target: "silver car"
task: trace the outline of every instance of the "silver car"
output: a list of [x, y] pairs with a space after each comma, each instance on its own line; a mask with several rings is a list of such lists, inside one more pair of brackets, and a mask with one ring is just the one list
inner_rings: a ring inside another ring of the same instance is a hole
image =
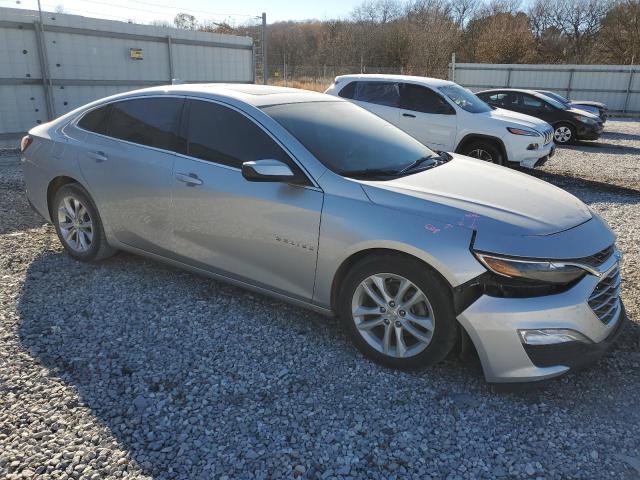
[[475, 346], [488, 382], [521, 382], [553, 378], [601, 356], [619, 335], [626, 320], [620, 290], [619, 256], [614, 236], [603, 220], [571, 194], [532, 177], [468, 157], [434, 152], [389, 123], [351, 103], [332, 96], [299, 90], [251, 85], [200, 85], [159, 86], [98, 100], [30, 131], [21, 144], [28, 198], [35, 209], [54, 224], [62, 245], [75, 260], [97, 261], [126, 250], [233, 283], [327, 314], [340, 316], [355, 345], [371, 359], [396, 368], [423, 368], [444, 359], [454, 348]]

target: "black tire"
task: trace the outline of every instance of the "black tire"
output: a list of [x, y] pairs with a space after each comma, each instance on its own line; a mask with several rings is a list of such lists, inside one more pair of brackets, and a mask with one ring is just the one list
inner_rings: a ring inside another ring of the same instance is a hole
[[[459, 337], [458, 326], [453, 307], [450, 287], [438, 274], [419, 261], [408, 256], [389, 254], [371, 256], [360, 261], [349, 271], [341, 285], [338, 300], [338, 315], [355, 346], [367, 357], [378, 363], [389, 367], [406, 370], [423, 369], [441, 361], [451, 352]], [[372, 275], [383, 273], [398, 275], [410, 281], [424, 292], [433, 310], [434, 324], [431, 340], [423, 351], [413, 356], [401, 358], [385, 354], [369, 344], [360, 333], [352, 313], [352, 300], [360, 283]]]
[[[577, 140], [576, 137], [576, 132], [575, 128], [571, 125], [567, 123], [561, 123], [554, 125], [554, 143], [561, 145], [565, 145], [573, 143]], [[568, 132], [568, 137], [562, 134], [562, 132]]]
[[[105, 235], [100, 216], [96, 207], [90, 196], [83, 187], [76, 183], [71, 183], [63, 186], [55, 193], [51, 210], [52, 214], [52, 220], [61, 243], [69, 255], [77, 260], [85, 262], [93, 262], [102, 260], [112, 256], [117, 253], [117, 250], [108, 244]], [[73, 238], [78, 239], [78, 234], [72, 235], [71, 240], [67, 240], [61, 230], [59, 210], [63, 205], [64, 200], [71, 198], [76, 199], [85, 208], [91, 223], [91, 229], [92, 237], [85, 250], [80, 251], [72, 246]]]
[[502, 153], [499, 147], [494, 142], [482, 140], [476, 140], [478, 141], [473, 141], [468, 144], [462, 149], [461, 154], [499, 165], [504, 165], [505, 161]]

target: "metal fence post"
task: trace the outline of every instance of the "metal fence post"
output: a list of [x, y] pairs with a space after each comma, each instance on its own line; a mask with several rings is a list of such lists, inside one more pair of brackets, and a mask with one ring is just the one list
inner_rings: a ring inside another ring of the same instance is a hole
[[506, 87], [510, 87], [511, 85], [511, 77], [513, 69], [514, 68], [508, 68], [508, 73], [507, 78]]
[[176, 77], [175, 76], [172, 47], [172, 40], [171, 35], [167, 35], [167, 49], [168, 53], [169, 71], [169, 80], [172, 84], [172, 80]]
[[262, 42], [261, 49], [262, 47], [263, 73], [263, 84], [267, 85], [268, 83], [269, 72], [268, 68], [267, 47], [267, 30], [266, 13], [262, 12]]
[[48, 63], [48, 59], [46, 51], [46, 46], [44, 42], [42, 24], [38, 21], [34, 21], [34, 29], [36, 36], [36, 41], [38, 49], [38, 53], [41, 70], [42, 80], [45, 97], [45, 101], [47, 112], [47, 120], [52, 120], [55, 116], [55, 111], [52, 93], [52, 87]]
[[568, 83], [566, 91], [567, 100], [568, 98], [570, 101], [571, 90], [574, 73], [575, 70], [574, 69], [570, 69], [569, 72], [569, 76]]
[[624, 105], [623, 109], [623, 113], [626, 113], [628, 109], [628, 104], [630, 96], [631, 87], [633, 82], [634, 74], [635, 73], [633, 69], [631, 69], [629, 73], [629, 78], [626, 92]]
[[453, 82], [455, 82], [456, 59], [456, 55], [454, 51], [452, 54], [451, 62], [450, 79]]

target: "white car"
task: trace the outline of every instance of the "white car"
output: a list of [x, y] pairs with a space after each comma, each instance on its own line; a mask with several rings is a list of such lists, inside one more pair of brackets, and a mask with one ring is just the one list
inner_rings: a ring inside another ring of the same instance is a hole
[[511, 162], [530, 168], [544, 162], [554, 153], [553, 128], [547, 122], [528, 115], [489, 106], [470, 91], [451, 81], [416, 76], [361, 74], [338, 76], [325, 93], [347, 99], [374, 113], [405, 131], [422, 143], [435, 150], [459, 153], [501, 165], [507, 165]]

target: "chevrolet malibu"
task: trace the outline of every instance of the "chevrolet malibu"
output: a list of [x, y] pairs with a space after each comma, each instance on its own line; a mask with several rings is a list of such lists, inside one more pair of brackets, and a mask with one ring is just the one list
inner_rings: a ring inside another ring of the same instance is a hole
[[572, 195], [523, 173], [459, 155], [438, 154], [384, 120], [347, 101], [328, 95], [278, 87], [203, 84], [156, 87], [113, 96], [87, 105], [31, 130], [21, 144], [28, 200], [39, 213], [54, 224], [61, 243], [72, 258], [89, 262], [102, 260], [123, 249], [251, 289], [327, 314], [339, 316], [356, 347], [371, 359], [391, 367], [413, 369], [431, 366], [462, 345], [475, 345], [488, 382], [525, 382], [552, 378], [594, 360], [606, 352], [619, 335], [626, 320], [620, 290], [619, 256], [614, 236], [602, 219]]

